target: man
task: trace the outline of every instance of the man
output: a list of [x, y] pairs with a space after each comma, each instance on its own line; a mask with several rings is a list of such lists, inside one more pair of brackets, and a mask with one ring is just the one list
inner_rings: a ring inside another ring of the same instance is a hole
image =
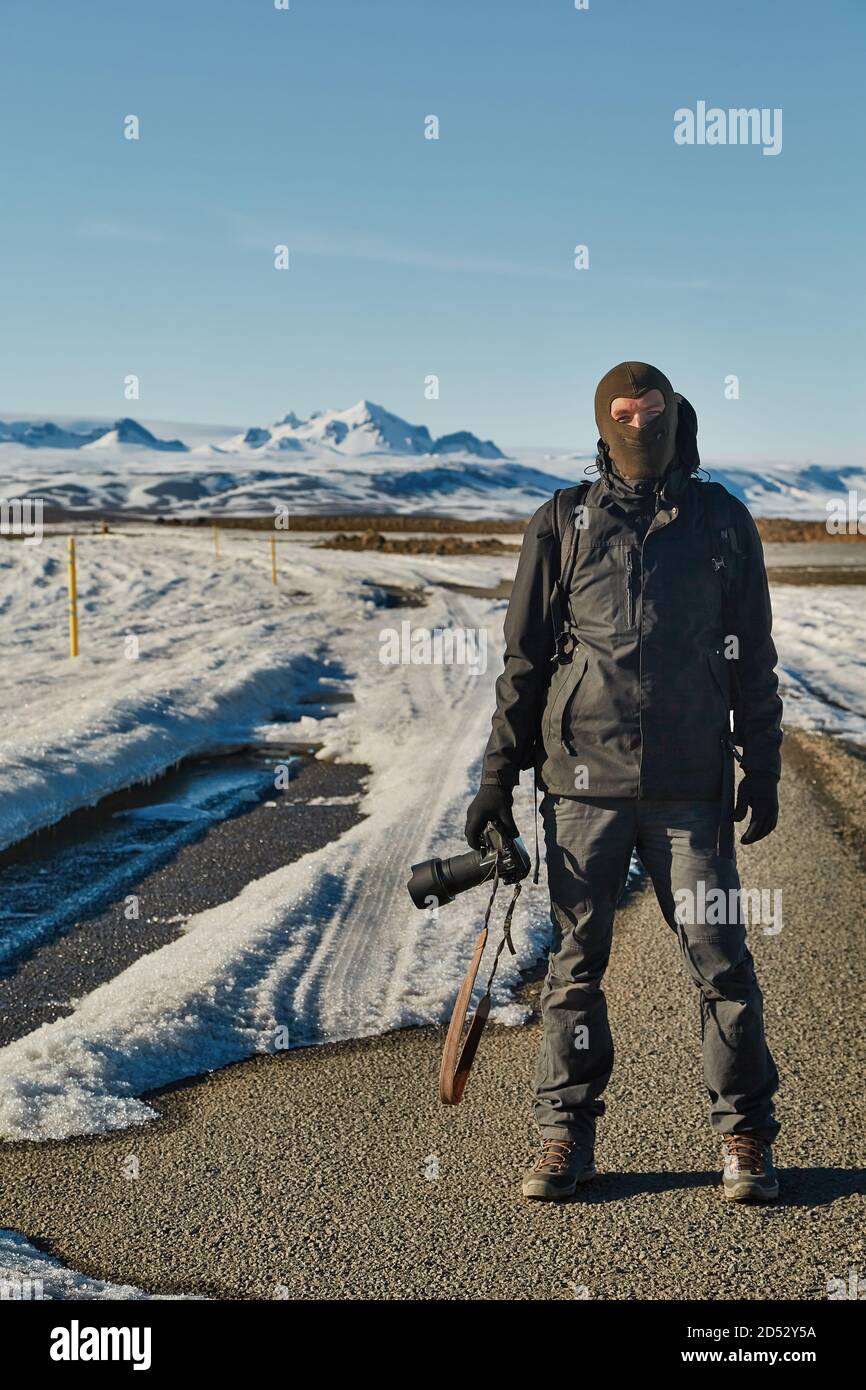
[[[595, 1173], [593, 1141], [614, 1059], [602, 981], [609, 957], [615, 909], [635, 848], [700, 995], [703, 1061], [712, 1125], [724, 1143], [724, 1195], [735, 1200], [772, 1200], [779, 1192], [770, 1146], [778, 1131], [772, 1104], [779, 1078], [764, 1037], [763, 1002], [746, 942], [733, 844], [733, 821], [752, 814], [741, 843], [754, 843], [776, 828], [782, 721], [768, 589], [760, 539], [748, 510], [717, 484], [699, 481], [695, 413], [660, 371], [644, 363], [626, 361], [605, 374], [595, 393], [599, 478], [589, 486], [568, 489], [541, 507], [528, 524], [505, 624], [506, 652], [479, 791], [467, 813], [466, 836], [475, 849], [488, 821], [516, 836], [511, 799], [522, 768], [534, 767], [542, 798], [553, 937], [542, 1001], [543, 1037], [532, 1089], [542, 1151], [523, 1181], [524, 1196], [552, 1200], [568, 1197]], [[741, 745], [743, 777], [733, 801], [735, 744]]]

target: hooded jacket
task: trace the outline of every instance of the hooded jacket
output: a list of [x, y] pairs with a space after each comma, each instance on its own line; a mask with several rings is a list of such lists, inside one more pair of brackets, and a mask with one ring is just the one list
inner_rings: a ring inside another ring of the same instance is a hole
[[698, 466], [695, 411], [681, 398], [676, 462], [663, 480], [631, 483], [617, 475], [604, 448], [599, 453], [600, 478], [589, 487], [568, 601], [571, 640], [569, 658], [557, 663], [550, 600], [561, 563], [551, 500], [540, 507], [527, 526], [505, 622], [505, 662], [496, 686], [496, 707], [484, 759], [482, 782], [512, 787], [523, 769], [534, 764], [540, 787], [554, 794], [633, 798], [715, 800], [722, 795], [726, 740], [730, 738], [731, 681], [736, 680], [739, 716], [737, 734], [744, 770], [780, 774], [781, 714], [769, 594], [760, 536], [749, 512], [736, 498], [730, 498], [741, 559], [732, 592], [723, 597], [721, 580], [711, 561], [708, 509], [692, 470]]

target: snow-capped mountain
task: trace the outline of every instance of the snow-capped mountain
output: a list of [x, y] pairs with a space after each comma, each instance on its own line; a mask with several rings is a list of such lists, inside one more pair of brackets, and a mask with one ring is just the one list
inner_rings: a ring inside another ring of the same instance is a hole
[[82, 447], [90, 449], [109, 448], [119, 445], [127, 445], [159, 451], [176, 452], [188, 452], [188, 446], [179, 439], [168, 440], [159, 438], [146, 428], [131, 418], [125, 418], [116, 422], [113, 428]]
[[300, 448], [331, 449], [341, 454], [353, 456], [382, 453], [416, 456], [454, 453], [489, 459], [505, 459], [504, 455], [491, 440], [483, 441], [467, 430], [434, 439], [426, 426], [412, 424], [371, 401], [362, 400], [347, 409], [316, 412], [304, 421], [292, 412], [270, 427], [254, 427], [228, 441], [223, 447], [229, 450], [256, 449], [296, 450]]
[[[363, 399], [347, 409], [318, 411], [305, 420], [291, 411], [269, 427], [251, 426], [245, 431], [220, 440], [192, 446], [207, 451], [242, 453], [250, 450], [288, 453], [333, 451], [342, 455], [359, 456], [379, 453], [412, 456], [452, 454], [494, 460], [506, 457], [492, 440], [482, 440], [470, 431], [459, 431], [434, 439], [426, 426], [412, 424], [372, 402]], [[187, 452], [191, 447], [180, 438], [162, 439], [136, 420], [126, 417], [109, 425], [105, 423], [82, 429], [49, 421], [0, 420], [0, 443], [19, 443], [31, 448], [72, 449], [110, 449], [120, 445], [161, 452]]]
[[469, 454], [488, 459], [501, 459], [506, 457], [491, 440], [483, 441], [473, 434], [465, 430], [436, 438], [431, 451], [435, 454]]
[[104, 431], [104, 427], [98, 427], [85, 433], [69, 428], [65, 428], [51, 421], [37, 422], [29, 420], [0, 421], [0, 443], [15, 442], [34, 448], [43, 448], [66, 449], [79, 448], [96, 440]]
[[110, 428], [103, 424], [84, 431], [49, 421], [0, 421], [0, 443], [14, 443], [23, 444], [30, 448], [73, 449], [128, 445], [160, 451], [185, 452], [188, 446], [178, 439], [169, 440], [161, 439], [133, 419], [127, 417], [116, 421]]

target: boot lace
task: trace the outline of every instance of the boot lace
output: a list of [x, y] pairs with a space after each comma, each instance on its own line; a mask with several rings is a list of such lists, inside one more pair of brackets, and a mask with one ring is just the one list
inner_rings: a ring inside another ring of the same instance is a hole
[[560, 1171], [566, 1167], [572, 1146], [572, 1141], [544, 1138], [542, 1142], [542, 1151], [534, 1166], [536, 1171]]
[[764, 1147], [762, 1142], [753, 1135], [743, 1134], [723, 1135], [723, 1142], [728, 1155], [734, 1158], [738, 1169], [759, 1175], [763, 1170], [764, 1162]]

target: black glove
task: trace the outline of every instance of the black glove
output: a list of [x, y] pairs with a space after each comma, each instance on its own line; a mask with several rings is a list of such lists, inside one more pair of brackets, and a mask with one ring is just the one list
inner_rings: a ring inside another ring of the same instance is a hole
[[739, 785], [734, 814], [734, 821], [742, 821], [750, 809], [751, 816], [748, 828], [741, 838], [741, 844], [752, 844], [764, 838], [774, 830], [777, 824], [779, 809], [777, 779], [773, 773], [754, 771], [746, 773]]
[[512, 815], [513, 791], [495, 784], [483, 784], [468, 808], [465, 827], [465, 837], [471, 848], [477, 850], [481, 849], [481, 834], [488, 822], [493, 822], [500, 830], [511, 838], [517, 838], [518, 832]]

